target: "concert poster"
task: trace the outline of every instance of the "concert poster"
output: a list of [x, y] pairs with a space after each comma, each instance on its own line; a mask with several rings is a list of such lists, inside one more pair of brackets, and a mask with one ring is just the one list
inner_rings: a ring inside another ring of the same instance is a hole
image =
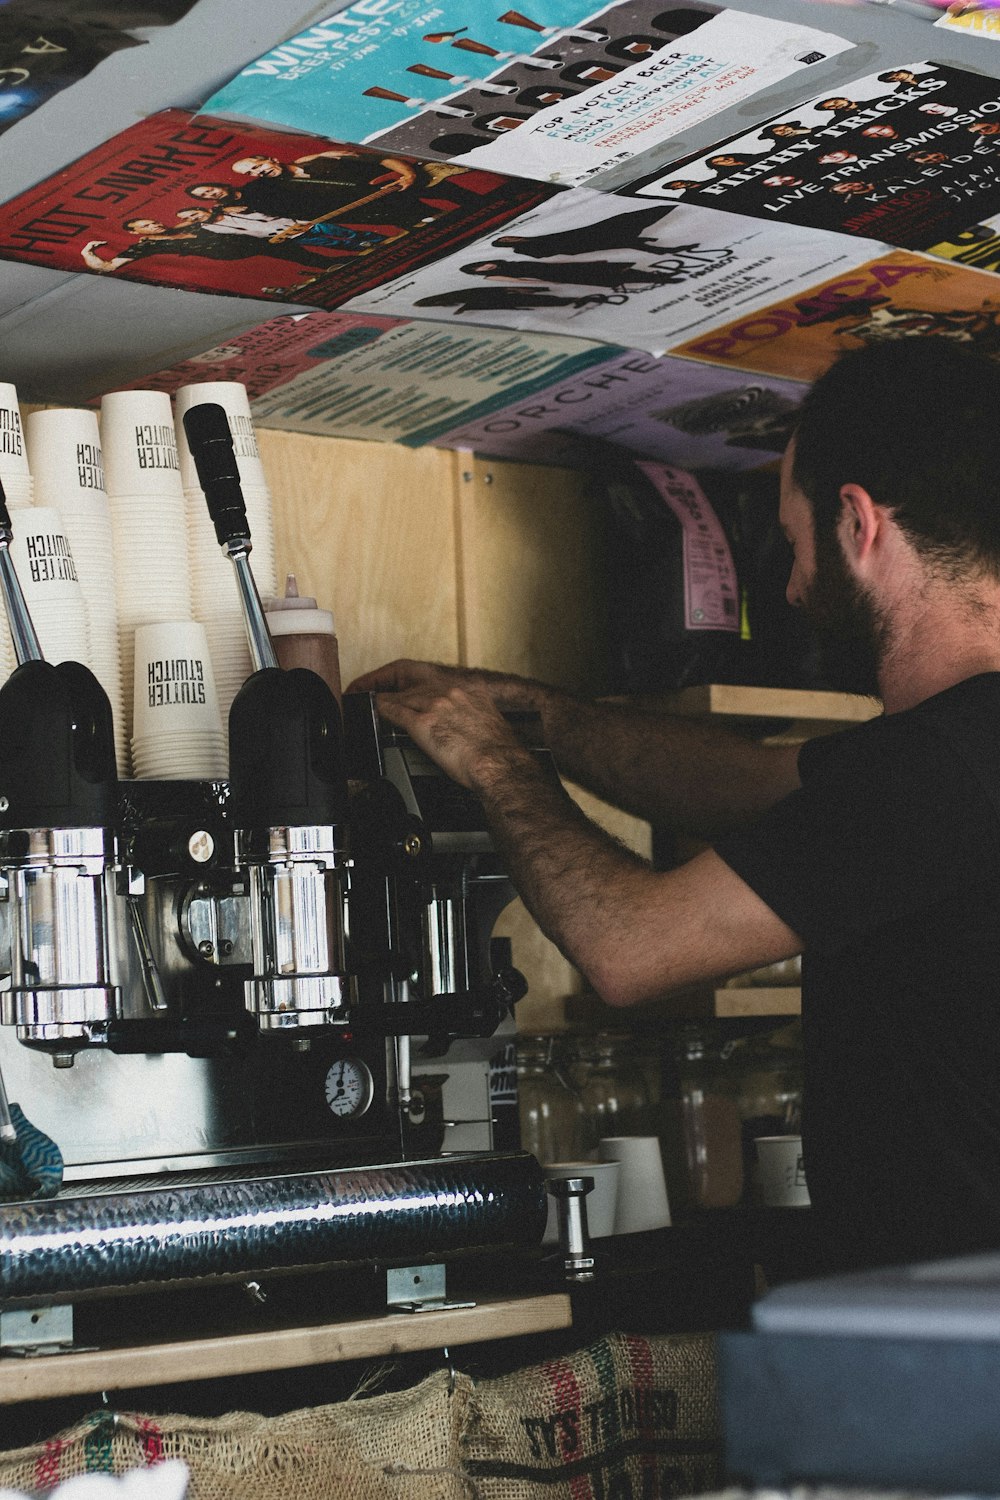
[[629, 195], [713, 207], [775, 223], [789, 223], [875, 238], [901, 248], [925, 249], [1000, 209], [1000, 80], [928, 61], [889, 68], [814, 98], [748, 132], [732, 137], [630, 185]]
[[492, 234], [413, 274], [396, 279], [349, 301], [345, 309], [408, 318], [427, 318], [563, 334], [604, 341], [658, 355], [737, 316], [746, 316], [784, 296], [800, 294], [825, 276], [846, 273], [886, 249], [882, 244], [785, 224], [776, 226], [713, 210], [653, 204], [578, 188], [564, 193]]
[[898, 251], [816, 284], [805, 293], [783, 299], [747, 317], [732, 320], [706, 334], [674, 346], [671, 353], [763, 374], [777, 374], [807, 382], [817, 378], [841, 352], [877, 342], [911, 336], [940, 336], [965, 344], [987, 355], [1000, 357], [1000, 282], [993, 275], [916, 253]]
[[281, 314], [244, 332], [230, 336], [224, 343], [116, 388], [154, 390], [174, 395], [181, 386], [206, 381], [236, 381], [245, 386], [251, 402], [306, 372], [323, 367], [334, 357], [368, 347], [385, 333], [398, 325], [398, 320], [317, 311]]
[[171, 108], [146, 118], [0, 207], [0, 257], [66, 270], [83, 271], [181, 288], [331, 308], [390, 277], [408, 273], [536, 205], [557, 190], [447, 164], [421, 162], [303, 134], [243, 126]]
[[120, 50], [142, 45], [141, 40], [128, 35], [123, 23], [116, 23], [105, 6], [96, 8], [47, 3], [43, 0], [23, 4], [18, 0], [0, 4], [0, 134], [33, 112], [53, 96], [89, 74], [103, 59]]
[[[458, 423], [470, 422], [511, 401], [525, 402], [543, 396], [550, 386], [600, 365], [621, 351], [602, 344], [521, 332], [413, 321], [387, 324], [379, 332], [370, 326], [367, 341], [361, 341], [357, 327], [331, 332], [311, 351], [323, 360], [253, 401], [253, 416], [271, 427], [328, 436], [394, 442], [415, 448], [429, 443]], [[360, 324], [362, 318], [338, 313], [320, 315], [329, 320]], [[367, 318], [370, 325], [386, 321]]]
[[204, 108], [216, 114], [262, 120], [418, 155], [568, 186], [583, 183], [767, 87], [853, 46], [849, 41], [816, 29], [701, 3], [664, 7], [663, 0], [628, 0], [595, 9], [577, 0], [529, 0], [526, 10], [472, 10], [465, 0], [360, 0], [257, 58], [210, 99]]
[[778, 378], [749, 376], [740, 371], [667, 356], [658, 359], [638, 351], [626, 351], [526, 398], [521, 397], [450, 430], [435, 439], [436, 446], [470, 449], [484, 456], [543, 464], [578, 464], [580, 436], [599, 438], [648, 457], [689, 469], [748, 470], [773, 461], [785, 448], [807, 385]]
[[927, 253], [959, 264], [994, 273], [1000, 273], [1000, 215], [986, 219], [955, 234], [951, 238], [928, 247]]

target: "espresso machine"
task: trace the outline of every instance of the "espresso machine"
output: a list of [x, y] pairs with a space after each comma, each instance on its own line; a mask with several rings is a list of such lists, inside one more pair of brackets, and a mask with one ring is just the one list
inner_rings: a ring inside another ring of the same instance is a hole
[[[4, 1309], [67, 1303], [128, 1288], [172, 1286], [361, 1260], [386, 1263], [541, 1241], [546, 1191], [538, 1164], [518, 1148], [512, 1010], [526, 986], [493, 926], [515, 893], [497, 859], [476, 798], [444, 777], [406, 736], [381, 723], [371, 696], [337, 699], [314, 672], [278, 668], [249, 563], [251, 544], [226, 414], [209, 402], [185, 413], [185, 427], [220, 545], [233, 563], [254, 669], [231, 706], [228, 781], [118, 781], [109, 700], [82, 664], [43, 662], [9, 556], [10, 518], [0, 505], [0, 578], [19, 665], [0, 691], [0, 974], [0, 1068], [8, 1095], [62, 1150], [65, 1182], [56, 1199], [0, 1205], [0, 1344]], [[457, 1150], [442, 1103], [450, 1070], [471, 1064], [483, 1084], [475, 1129]]]

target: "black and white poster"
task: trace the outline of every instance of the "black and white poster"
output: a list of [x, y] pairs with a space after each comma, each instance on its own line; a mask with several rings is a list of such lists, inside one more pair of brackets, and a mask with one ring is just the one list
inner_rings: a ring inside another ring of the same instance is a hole
[[874, 238], [900, 248], [926, 249], [1000, 210], [1000, 80], [926, 61], [892, 68], [845, 85], [840, 92], [814, 98], [748, 132], [716, 144], [712, 149], [679, 161], [628, 188], [630, 195], [711, 207], [776, 223], [788, 223]]

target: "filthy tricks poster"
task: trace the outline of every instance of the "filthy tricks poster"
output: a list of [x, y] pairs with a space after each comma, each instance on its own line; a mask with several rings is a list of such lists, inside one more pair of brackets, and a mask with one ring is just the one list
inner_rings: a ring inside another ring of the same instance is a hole
[[414, 271], [545, 200], [554, 190], [444, 163], [428, 163], [306, 135], [241, 126], [180, 110], [167, 110], [147, 118], [0, 207], [0, 256], [63, 270], [84, 271], [200, 291], [290, 301], [329, 308], [387, 279]]
[[712, 149], [676, 162], [628, 188], [631, 195], [710, 206], [772, 222], [802, 225], [876, 238], [901, 248], [926, 249], [1000, 210], [1000, 82], [996, 79], [926, 61], [883, 70], [810, 100], [750, 131], [717, 143]]

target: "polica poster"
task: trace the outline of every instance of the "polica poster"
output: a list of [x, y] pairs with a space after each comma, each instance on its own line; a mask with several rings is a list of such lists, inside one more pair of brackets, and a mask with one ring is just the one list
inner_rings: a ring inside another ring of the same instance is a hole
[[804, 294], [781, 300], [749, 316], [734, 319], [701, 336], [674, 346], [672, 353], [761, 374], [777, 374], [804, 381], [814, 380], [841, 352], [870, 343], [913, 336], [940, 336], [965, 344], [989, 356], [1000, 356], [1000, 281], [992, 275], [917, 253], [896, 251], [817, 284]]

